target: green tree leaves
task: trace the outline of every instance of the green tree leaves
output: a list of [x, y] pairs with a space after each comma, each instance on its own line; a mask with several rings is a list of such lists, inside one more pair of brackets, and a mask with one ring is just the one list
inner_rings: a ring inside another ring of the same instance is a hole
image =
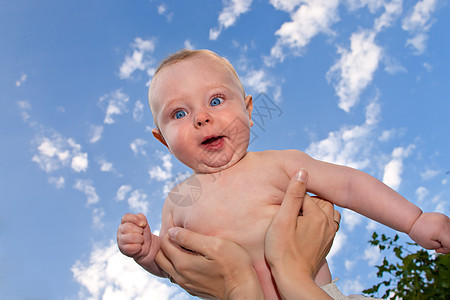
[[[372, 246], [378, 247], [381, 252], [388, 250], [393, 251], [395, 262], [391, 263], [385, 255], [382, 264], [375, 267], [378, 269], [377, 276], [384, 280], [363, 291], [364, 294], [376, 297], [380, 292], [380, 287], [385, 286], [382, 298], [420, 299], [450, 299], [450, 255], [430, 254], [416, 244], [407, 242], [405, 246], [398, 243], [399, 236], [389, 237], [384, 234], [380, 236], [374, 231], [372, 238], [369, 242]], [[418, 251], [413, 252], [408, 249], [411, 247]]]

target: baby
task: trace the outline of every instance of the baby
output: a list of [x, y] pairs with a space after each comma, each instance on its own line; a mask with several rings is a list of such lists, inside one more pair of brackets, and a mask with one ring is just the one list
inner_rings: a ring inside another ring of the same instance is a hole
[[[176, 186], [168, 196], [163, 207], [160, 237], [153, 235], [144, 216], [128, 214], [123, 217], [118, 233], [118, 245], [123, 254], [133, 257], [143, 268], [156, 275], [164, 277], [164, 272], [155, 264], [154, 257], [159, 250], [160, 240], [172, 226], [180, 226], [199, 233], [226, 238], [238, 244], [248, 251], [267, 299], [279, 299], [278, 294], [264, 257], [264, 240], [267, 229], [282, 200], [290, 178], [300, 167], [308, 170], [307, 190], [341, 207], [350, 209], [399, 231], [405, 232], [422, 247], [442, 253], [450, 253], [450, 221], [447, 216], [437, 213], [424, 213], [416, 206], [375, 178], [357, 170], [316, 160], [298, 150], [247, 152], [250, 136], [252, 105], [252, 96], [247, 96], [235, 70], [227, 60], [208, 50], [182, 50], [164, 60], [154, 75], [149, 91], [149, 101], [156, 127], [152, 133], [177, 159], [193, 170], [191, 177]], [[318, 286], [331, 282], [331, 275], [325, 261], [315, 279]], [[192, 205], [182, 205], [176, 200], [191, 195], [193, 180], [199, 188]]]

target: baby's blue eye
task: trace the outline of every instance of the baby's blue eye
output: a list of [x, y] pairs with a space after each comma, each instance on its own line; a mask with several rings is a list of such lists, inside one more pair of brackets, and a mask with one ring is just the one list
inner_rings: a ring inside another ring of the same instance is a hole
[[175, 112], [175, 119], [180, 119], [186, 116], [187, 115], [186, 111], [183, 110], [179, 110]]
[[210, 101], [210, 105], [212, 106], [216, 106], [222, 103], [224, 100], [221, 98], [215, 97], [217, 98], [215, 98]]

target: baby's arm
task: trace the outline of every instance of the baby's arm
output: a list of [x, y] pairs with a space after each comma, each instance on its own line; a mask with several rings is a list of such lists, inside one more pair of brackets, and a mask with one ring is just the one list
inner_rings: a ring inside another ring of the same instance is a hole
[[117, 232], [117, 240], [120, 251], [125, 255], [131, 257], [142, 267], [149, 272], [160, 277], [164, 277], [164, 273], [157, 265], [154, 260], [156, 255], [160, 248], [160, 237], [152, 234], [146, 218], [143, 214], [134, 214], [128, 213], [123, 216]]
[[[363, 172], [348, 167], [336, 165], [313, 159], [301, 151], [294, 151], [288, 155], [302, 165], [310, 174], [307, 186], [308, 190], [342, 207], [351, 209], [359, 213], [394, 229], [406, 233], [421, 246], [428, 249], [434, 249], [439, 252], [448, 253], [450, 249], [450, 219], [444, 215], [436, 213], [423, 213], [419, 208], [377, 179]], [[295, 165], [291, 160], [290, 165]]]

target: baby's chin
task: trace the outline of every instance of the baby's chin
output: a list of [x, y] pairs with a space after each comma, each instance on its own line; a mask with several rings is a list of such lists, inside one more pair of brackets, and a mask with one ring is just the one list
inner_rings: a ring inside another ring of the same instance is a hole
[[230, 157], [222, 156], [218, 156], [213, 159], [215, 160], [205, 161], [201, 162], [194, 167], [190, 167], [195, 173], [202, 174], [210, 174], [219, 172], [227, 169], [231, 167], [238, 162], [245, 156], [247, 152], [239, 153], [235, 153]]

